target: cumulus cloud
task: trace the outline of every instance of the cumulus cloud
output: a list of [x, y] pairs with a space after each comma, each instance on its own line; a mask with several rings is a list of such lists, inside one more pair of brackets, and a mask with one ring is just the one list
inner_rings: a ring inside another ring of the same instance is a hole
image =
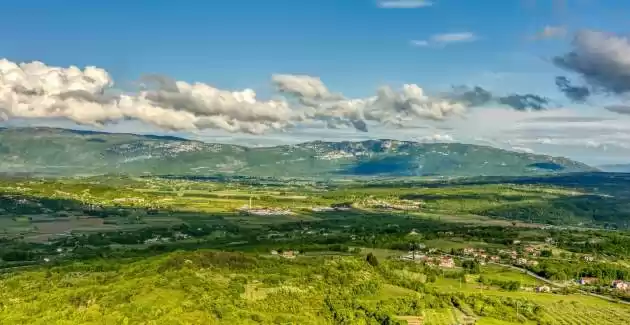
[[489, 104], [499, 104], [506, 105], [520, 111], [533, 110], [535, 111], [547, 109], [550, 103], [548, 98], [533, 94], [511, 94], [504, 96], [496, 96], [489, 91], [480, 86], [476, 86], [471, 88], [466, 86], [457, 86], [453, 88], [453, 93], [449, 95], [453, 99], [467, 104], [469, 106], [483, 106]]
[[48, 66], [40, 62], [16, 63], [3, 59], [0, 63], [0, 119], [27, 118], [64, 118], [80, 124], [97, 126], [129, 119], [141, 121], [168, 130], [220, 129], [225, 131], [259, 134], [272, 130], [284, 130], [300, 123], [322, 123], [331, 128], [348, 127], [367, 132], [369, 123], [405, 126], [419, 120], [440, 120], [465, 113], [465, 105], [452, 100], [428, 96], [423, 89], [414, 84], [404, 85], [401, 91], [382, 86], [373, 97], [352, 99], [330, 91], [320, 79], [312, 76], [280, 74], [273, 75], [270, 80], [279, 93], [287, 97], [274, 100], [260, 100], [252, 89], [233, 91], [218, 89], [207, 84], [178, 81], [162, 75], [147, 75], [141, 78], [138, 90], [129, 94], [114, 90], [114, 83], [107, 71], [94, 67], [79, 68], [74, 66], [66, 68]]
[[405, 9], [420, 8], [429, 7], [433, 5], [433, 1], [423, 0], [377, 0], [377, 6], [381, 8], [394, 9]]
[[353, 127], [360, 131], [368, 132], [368, 127], [366, 121], [398, 126], [404, 126], [407, 122], [419, 119], [426, 120], [440, 121], [452, 116], [462, 116], [467, 108], [461, 103], [452, 100], [427, 96], [423, 89], [414, 84], [405, 84], [399, 92], [387, 86], [378, 89], [376, 96], [365, 98], [347, 98], [340, 94], [332, 94], [319, 79], [313, 77], [276, 75], [273, 79], [276, 88], [282, 92], [292, 94], [304, 108], [305, 119], [311, 119], [325, 121], [329, 127], [334, 128], [349, 126]]
[[203, 128], [219, 128], [235, 132], [261, 133], [269, 129], [279, 129], [288, 125], [292, 118], [292, 113], [286, 103], [281, 101], [258, 101], [254, 92], [249, 89], [237, 92], [221, 90], [200, 83], [190, 84], [157, 76], [148, 76], [143, 80], [153, 86], [133, 94], [116, 93], [112, 88], [114, 82], [105, 70], [94, 67], [87, 67], [82, 70], [73, 66], [68, 68], [50, 67], [40, 62], [24, 63], [19, 64], [6, 60], [0, 60], [0, 110], [6, 118], [66, 118], [80, 124], [100, 125], [125, 119], [137, 119], [169, 130], [189, 130]]
[[454, 43], [459, 43], [472, 42], [477, 40], [478, 38], [474, 33], [470, 32], [459, 32], [455, 33], [436, 34], [432, 36], [427, 40], [414, 40], [410, 41], [410, 45], [418, 47], [435, 46], [439, 47]]
[[556, 66], [577, 74], [582, 78], [587, 85], [576, 88], [571, 87], [567, 79], [560, 79], [559, 87], [567, 95], [575, 94], [574, 90], [578, 91], [577, 99], [584, 100], [590, 93], [598, 92], [616, 95], [627, 94], [630, 90], [630, 38], [598, 31], [584, 30], [577, 32], [572, 42], [572, 50], [565, 54], [553, 58], [553, 62]]

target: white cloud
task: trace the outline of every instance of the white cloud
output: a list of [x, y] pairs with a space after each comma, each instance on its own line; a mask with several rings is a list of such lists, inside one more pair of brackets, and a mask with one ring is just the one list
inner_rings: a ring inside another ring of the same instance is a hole
[[129, 119], [139, 120], [166, 130], [184, 130], [217, 129], [233, 132], [260, 134], [276, 130], [287, 130], [300, 124], [325, 123], [329, 128], [350, 127], [367, 132], [367, 121], [402, 126], [422, 120], [443, 120], [451, 116], [464, 114], [466, 108], [461, 104], [427, 95], [422, 88], [414, 84], [404, 85], [400, 91], [384, 86], [372, 97], [351, 99], [330, 91], [319, 78], [313, 76], [278, 74], [272, 76], [271, 80], [279, 92], [288, 97], [274, 100], [260, 100], [252, 89], [234, 91], [218, 89], [207, 84], [176, 81], [164, 76], [152, 75], [143, 77], [140, 91], [129, 93], [122, 93], [113, 89], [114, 83], [107, 71], [94, 67], [79, 68], [74, 66], [66, 68], [48, 66], [41, 62], [23, 63], [18, 64], [4, 59], [0, 61], [0, 117], [5, 120], [19, 118], [54, 119], [65, 118], [78, 124], [98, 126]]
[[318, 140], [334, 141], [385, 138], [426, 142], [458, 142], [488, 145], [511, 150], [566, 156], [594, 164], [627, 162], [630, 156], [630, 115], [612, 113], [626, 108], [565, 108], [531, 112], [516, 111], [499, 107], [482, 107], [470, 108], [442, 97], [429, 95], [419, 86], [410, 83], [397, 90], [387, 86], [380, 88], [374, 96], [362, 98], [350, 98], [330, 90], [319, 77], [311, 76], [278, 74], [271, 76], [271, 82], [283, 97], [275, 100], [260, 100], [252, 89], [237, 91], [220, 90], [204, 83], [191, 83], [155, 76], [144, 77], [144, 88], [132, 93], [122, 93], [113, 88], [114, 84], [107, 71], [94, 67], [80, 69], [76, 67], [63, 68], [46, 66], [42, 63], [17, 64], [3, 59], [0, 63], [0, 111], [9, 121], [2, 124], [43, 125], [66, 127], [80, 125], [91, 130], [100, 125], [106, 131], [178, 135], [211, 142], [225, 142], [252, 145], [272, 145]]
[[475, 34], [471, 32], [462, 32], [458, 33], [452, 33], [438, 34], [431, 37], [431, 41], [438, 43], [447, 43], [464, 42], [468, 42], [476, 40]]
[[460, 43], [473, 42], [479, 39], [474, 33], [470, 32], [458, 32], [456, 33], [451, 33], [437, 34], [433, 35], [427, 40], [413, 40], [409, 42], [413, 46], [425, 47], [428, 46], [443, 46], [454, 43]]
[[433, 5], [433, 1], [423, 0], [377, 0], [377, 6], [381, 8], [394, 9], [407, 9], [420, 8], [429, 7]]

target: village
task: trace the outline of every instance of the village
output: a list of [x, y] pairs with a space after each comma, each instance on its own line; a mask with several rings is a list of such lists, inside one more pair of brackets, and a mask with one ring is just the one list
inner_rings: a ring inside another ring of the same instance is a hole
[[[428, 248], [423, 244], [415, 244], [416, 250], [409, 251], [406, 255], [400, 256], [400, 260], [414, 261], [432, 267], [438, 267], [448, 269], [457, 268], [456, 260], [471, 260], [476, 262], [480, 265], [494, 264], [514, 268], [548, 283], [553, 283], [559, 287], [578, 287], [592, 292], [615, 291], [626, 293], [630, 293], [630, 282], [617, 279], [607, 282], [595, 277], [579, 277], [569, 281], [555, 282], [536, 275], [531, 270], [538, 266], [541, 258], [549, 257], [551, 251], [540, 246], [532, 245], [522, 245], [517, 239], [513, 244], [518, 245], [518, 249], [501, 249], [495, 250], [479, 248], [467, 247], [445, 253], [436, 248]], [[552, 288], [546, 285], [542, 285], [534, 288], [536, 292], [551, 292]], [[595, 257], [588, 255], [583, 255], [579, 257], [583, 262], [590, 263], [595, 262]], [[550, 246], [553, 242], [553, 238], [547, 238], [546, 243]]]

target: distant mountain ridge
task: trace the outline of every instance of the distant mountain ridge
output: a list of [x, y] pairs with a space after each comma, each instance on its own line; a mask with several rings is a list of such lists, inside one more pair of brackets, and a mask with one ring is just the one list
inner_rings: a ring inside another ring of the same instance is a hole
[[630, 163], [625, 163], [627, 164], [611, 164], [598, 166], [599, 169], [606, 172], [626, 173], [630, 172]]
[[422, 143], [386, 139], [380, 140], [329, 142], [318, 141], [272, 147], [252, 148], [238, 145], [209, 143], [168, 136], [142, 135], [85, 131], [39, 127], [35, 128], [0, 128], [0, 172], [29, 173], [41, 173], [55, 175], [66, 175], [120, 173], [135, 175], [205, 175], [228, 174], [259, 176], [313, 177], [358, 176], [472, 176], [487, 175], [504, 176], [533, 175], [554, 172], [575, 172], [598, 171], [592, 167], [566, 158], [507, 151], [491, 147], [456, 143]]

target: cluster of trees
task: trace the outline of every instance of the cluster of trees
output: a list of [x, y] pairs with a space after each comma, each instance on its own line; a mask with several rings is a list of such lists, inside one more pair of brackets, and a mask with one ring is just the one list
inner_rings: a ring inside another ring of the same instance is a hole
[[630, 280], [630, 270], [622, 266], [608, 263], [586, 263], [577, 261], [555, 260], [545, 260], [535, 266], [526, 266], [529, 270], [541, 276], [549, 279], [562, 281], [576, 279], [580, 277], [594, 277], [599, 279], [603, 282], [609, 282], [613, 280]]

